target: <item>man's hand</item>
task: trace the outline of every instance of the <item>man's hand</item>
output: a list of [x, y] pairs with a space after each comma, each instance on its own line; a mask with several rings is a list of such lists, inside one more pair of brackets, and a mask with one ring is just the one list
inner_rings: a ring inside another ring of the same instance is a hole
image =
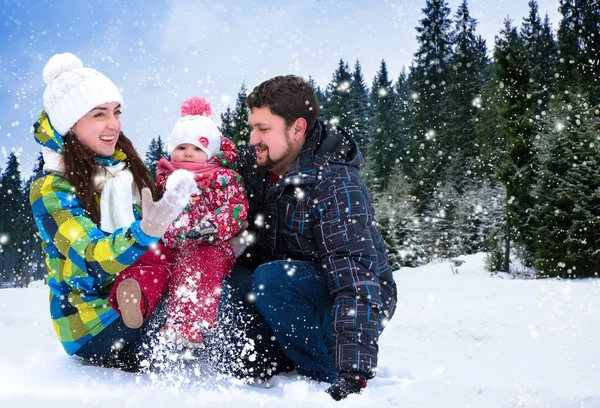
[[326, 391], [334, 400], [339, 401], [351, 394], [360, 393], [366, 386], [366, 377], [361, 373], [344, 372], [340, 374], [336, 382], [329, 388]]

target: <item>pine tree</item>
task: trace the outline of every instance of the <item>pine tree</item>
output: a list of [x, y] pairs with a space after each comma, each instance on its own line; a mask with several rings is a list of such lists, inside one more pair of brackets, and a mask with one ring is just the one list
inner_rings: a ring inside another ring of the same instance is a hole
[[535, 231], [535, 267], [541, 275], [568, 277], [597, 277], [600, 272], [600, 209], [600, 154], [597, 135], [599, 129], [595, 119], [600, 112], [589, 104], [587, 95], [580, 93], [581, 89], [576, 88], [570, 91], [560, 93], [553, 99], [536, 147], [540, 154], [540, 177], [536, 188], [537, 202], [532, 215]]
[[388, 73], [386, 63], [382, 60], [379, 70], [374, 79], [370, 94], [370, 115], [373, 128], [372, 145], [370, 152], [369, 161], [371, 162], [373, 187], [381, 189], [385, 189], [393, 172], [398, 154], [396, 145], [397, 131], [397, 122], [394, 113], [395, 96], [391, 81], [388, 77]]
[[321, 115], [320, 113], [320, 117], [325, 117], [323, 113], [324, 113], [323, 109], [326, 102], [327, 97], [321, 89], [316, 83], [314, 79], [310, 76], [309, 75], [308, 82], [311, 85], [315, 91], [316, 98], [319, 104]]
[[535, 182], [535, 157], [533, 151], [535, 102], [531, 97], [531, 71], [523, 40], [507, 18], [504, 28], [496, 39], [494, 57], [500, 97], [499, 116], [499, 127], [505, 141], [505, 148], [501, 155], [501, 164], [498, 175], [506, 189], [507, 197], [506, 213], [507, 223], [505, 246], [505, 270], [507, 270], [510, 257], [510, 244], [513, 238], [530, 249], [533, 245], [529, 222], [529, 215], [534, 203], [532, 188]]
[[505, 228], [504, 221], [504, 190], [499, 183], [486, 181], [478, 182], [470, 184], [457, 200], [455, 221], [461, 253], [469, 254], [483, 251], [494, 252], [495, 247], [491, 244], [493, 237], [504, 235]]
[[386, 246], [389, 262], [393, 269], [398, 269], [402, 266], [416, 267], [423, 264], [426, 256], [425, 248], [422, 239], [421, 231], [413, 201], [410, 196], [408, 184], [405, 177], [398, 168], [392, 175], [385, 191], [375, 190], [373, 198], [376, 220]]
[[545, 110], [548, 100], [550, 94], [553, 90], [555, 69], [557, 56], [557, 49], [548, 15], [547, 14], [542, 24], [538, 11], [538, 5], [536, 0], [530, 0], [529, 3], [530, 10], [528, 15], [523, 22], [520, 35], [524, 42], [531, 69], [531, 94], [537, 103], [536, 113], [538, 114]]
[[573, 0], [561, 0], [559, 10], [562, 16], [558, 31], [558, 61], [557, 70], [558, 76], [556, 85], [559, 92], [573, 87], [582, 82], [580, 76], [580, 67], [582, 63], [582, 55], [579, 42], [578, 32], [582, 32], [581, 22]]
[[44, 279], [46, 274], [45, 259], [45, 254], [41, 246], [41, 238], [34, 220], [31, 208], [29, 204], [28, 198], [31, 185], [35, 179], [37, 174], [43, 169], [44, 163], [42, 152], [40, 152], [34, 165], [32, 174], [26, 182], [23, 190], [24, 202], [24, 214], [23, 234], [24, 238], [23, 245], [23, 260], [25, 271], [24, 275], [29, 275], [25, 282]]
[[496, 171], [500, 164], [500, 156], [506, 145], [504, 137], [500, 130], [499, 111], [502, 104], [502, 99], [498, 91], [501, 82], [494, 76], [495, 66], [489, 65], [483, 74], [486, 78], [481, 90], [481, 97], [473, 99], [473, 104], [478, 110], [475, 120], [475, 129], [477, 156], [475, 162], [474, 179], [488, 181], [496, 180]]
[[22, 227], [24, 223], [25, 205], [26, 203], [22, 188], [22, 181], [18, 153], [12, 151], [8, 158], [7, 166], [0, 180], [1, 185], [0, 192], [0, 203], [2, 207], [3, 216], [0, 222], [0, 235], [6, 237], [6, 243], [0, 244], [2, 273], [3, 280], [8, 282], [12, 285], [23, 285], [26, 280], [22, 274], [24, 266], [22, 262], [23, 240], [25, 233]]
[[230, 139], [238, 149], [242, 149], [249, 144], [251, 127], [248, 123], [248, 115], [249, 111], [246, 103], [247, 93], [247, 89], [244, 83], [242, 83], [236, 102], [236, 106], [232, 117], [233, 135]]
[[348, 131], [352, 135], [353, 127], [355, 120], [353, 116], [352, 104], [350, 91], [352, 83], [352, 78], [347, 63], [340, 59], [338, 66], [334, 73], [331, 81], [327, 87], [327, 100], [324, 107], [326, 115], [325, 118], [332, 124], [340, 126]]
[[146, 153], [145, 160], [145, 164], [149, 170], [153, 180], [156, 181], [156, 169], [158, 161], [163, 157], [167, 157], [168, 155], [167, 149], [161, 138], [160, 134], [156, 139], [152, 138], [148, 149]]
[[368, 156], [370, 144], [370, 136], [372, 129], [368, 112], [369, 108], [369, 97], [367, 87], [365, 83], [360, 62], [357, 60], [354, 66], [354, 71], [352, 72], [350, 88], [350, 97], [351, 115], [353, 122], [350, 129], [347, 129], [358, 145], [364, 157]]
[[391, 149], [396, 152], [395, 164], [404, 174], [404, 162], [409, 153], [410, 143], [410, 116], [409, 112], [410, 96], [410, 92], [408, 75], [404, 66], [399, 74], [394, 87], [395, 94], [393, 108], [393, 116], [395, 119], [394, 127], [395, 126], [393, 145]]
[[[480, 204], [483, 211], [480, 216], [477, 208], [473, 212], [474, 216], [481, 219], [479, 230], [479, 235], [484, 237], [484, 241], [483, 250], [487, 251], [486, 267], [491, 272], [495, 272], [499, 271], [510, 272], [506, 269], [505, 254], [506, 210], [506, 193], [504, 188], [500, 183], [484, 181], [475, 192], [475, 203]], [[464, 230], [468, 233], [469, 229]]]
[[485, 79], [484, 75], [487, 63], [487, 50], [484, 40], [476, 35], [475, 31], [477, 23], [475, 19], [471, 17], [466, 0], [463, 0], [455, 15], [454, 42], [454, 49], [450, 62], [452, 69], [447, 98], [444, 105], [444, 115], [447, 123], [444, 137], [440, 144], [445, 158], [444, 162], [447, 167], [446, 182], [450, 182], [459, 193], [464, 189], [476, 172], [476, 156], [477, 158], [475, 119], [478, 113], [478, 100]]
[[3, 231], [10, 231], [13, 227], [16, 232], [18, 230], [17, 226], [20, 219], [23, 199], [22, 184], [20, 165], [17, 153], [14, 151], [9, 155], [6, 169], [2, 175], [1, 181], [2, 187], [1, 193], [2, 197], [3, 218], [0, 222]]
[[225, 112], [220, 114], [221, 125], [219, 129], [222, 135], [223, 136], [228, 139], [231, 140], [235, 137], [235, 129], [233, 125], [233, 113], [230, 107], [228, 106]]
[[600, 104], [600, 61], [598, 57], [600, 50], [600, 5], [598, 0], [561, 0], [559, 10], [563, 17], [560, 23], [558, 33], [558, 61], [557, 70], [558, 74], [557, 87], [559, 91], [566, 91], [577, 88], [589, 95], [591, 105]]
[[589, 99], [591, 104], [595, 106], [600, 104], [600, 0], [584, 0], [577, 3], [581, 7], [582, 25], [581, 37], [583, 44], [584, 65], [583, 68], [586, 85], [584, 89], [589, 93]]
[[457, 206], [459, 199], [459, 194], [451, 183], [448, 182], [436, 190], [434, 197], [429, 202], [423, 211], [424, 219], [427, 225], [425, 237], [430, 253], [431, 259], [447, 259], [459, 255], [462, 251], [459, 232], [456, 224]]
[[420, 21], [416, 29], [419, 48], [415, 55], [415, 60], [410, 72], [411, 106], [411, 132], [413, 136], [410, 149], [410, 158], [405, 164], [406, 174], [413, 180], [414, 194], [418, 197], [420, 210], [428, 203], [443, 178], [445, 169], [443, 165], [448, 153], [441, 150], [442, 140], [445, 136], [444, 121], [442, 113], [442, 108], [446, 95], [450, 72], [449, 62], [451, 54], [451, 21], [449, 17], [450, 11], [445, 0], [426, 0], [426, 6], [422, 10], [425, 16]]

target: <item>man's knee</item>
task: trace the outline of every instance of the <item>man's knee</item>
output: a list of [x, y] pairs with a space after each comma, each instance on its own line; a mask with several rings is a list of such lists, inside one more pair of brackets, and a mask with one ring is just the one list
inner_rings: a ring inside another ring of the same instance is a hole
[[261, 293], [270, 292], [272, 288], [277, 288], [281, 289], [282, 287], [287, 285], [287, 275], [285, 272], [285, 266], [283, 262], [275, 261], [258, 266], [255, 270], [252, 277], [252, 288], [255, 293]]
[[267, 309], [272, 310], [284, 301], [289, 291], [289, 278], [285, 272], [283, 262], [276, 261], [267, 263], [260, 266], [254, 271], [252, 278], [252, 290], [254, 297], [256, 306], [261, 313], [266, 313]]

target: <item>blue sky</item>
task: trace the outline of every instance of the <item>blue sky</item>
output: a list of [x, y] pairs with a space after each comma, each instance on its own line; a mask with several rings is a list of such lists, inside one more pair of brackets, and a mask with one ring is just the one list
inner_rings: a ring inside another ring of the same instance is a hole
[[[275, 75], [290, 73], [313, 78], [323, 88], [329, 81], [341, 57], [352, 65], [356, 59], [360, 60], [367, 83], [371, 83], [382, 59], [386, 60], [391, 77], [397, 77], [403, 66], [408, 66], [417, 47], [415, 30], [426, 0], [361, 0], [238, 1], [146, 0], [100, 1], [78, 0], [4, 0], [0, 7], [0, 169], [4, 170], [7, 156], [13, 148], [20, 150], [22, 171], [26, 177], [30, 174], [39, 149], [33, 138], [32, 125], [43, 108], [42, 97], [45, 87], [42, 76], [44, 64], [54, 53], [73, 52], [87, 65], [109, 76], [122, 91], [124, 98], [123, 129], [143, 157], [151, 139], [159, 135], [167, 137], [179, 114], [179, 106], [184, 99], [194, 95], [206, 97], [212, 102], [214, 119], [219, 123], [219, 115], [229, 104], [233, 106], [242, 81], [250, 88]], [[479, 23], [478, 30], [486, 39], [490, 50], [505, 17], [510, 16], [519, 26], [528, 11], [528, 0], [469, 0], [470, 11]], [[548, 13], [555, 29], [559, 23], [558, 0], [538, 0], [541, 15]], [[450, 0], [453, 15], [461, 0]]]

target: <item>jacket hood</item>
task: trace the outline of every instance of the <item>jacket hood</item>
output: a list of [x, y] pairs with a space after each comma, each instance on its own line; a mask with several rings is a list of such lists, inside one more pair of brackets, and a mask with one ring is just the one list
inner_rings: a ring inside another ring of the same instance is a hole
[[41, 145], [62, 154], [64, 147], [64, 138], [52, 126], [45, 110], [41, 112], [41, 113], [38, 119], [34, 124], [34, 137], [37, 143]]
[[363, 166], [364, 162], [363, 158], [356, 143], [348, 133], [340, 127], [326, 126], [321, 120], [317, 120], [315, 127], [299, 154], [297, 159], [288, 170], [284, 177], [292, 177], [300, 175], [302, 179], [308, 181], [316, 179], [316, 175], [315, 169], [329, 164], [350, 166], [359, 169]]
[[221, 142], [220, 151], [210, 158], [206, 163], [211, 164], [215, 164], [235, 170], [237, 166], [238, 154], [235, 144], [225, 137], [221, 136]]
[[364, 164], [364, 160], [356, 142], [353, 139], [344, 129], [338, 126], [333, 126], [325, 127], [324, 123], [319, 120], [316, 124], [310, 139], [314, 139], [313, 157], [315, 158], [315, 162], [322, 163], [339, 164], [356, 167], [358, 169], [362, 168]]

